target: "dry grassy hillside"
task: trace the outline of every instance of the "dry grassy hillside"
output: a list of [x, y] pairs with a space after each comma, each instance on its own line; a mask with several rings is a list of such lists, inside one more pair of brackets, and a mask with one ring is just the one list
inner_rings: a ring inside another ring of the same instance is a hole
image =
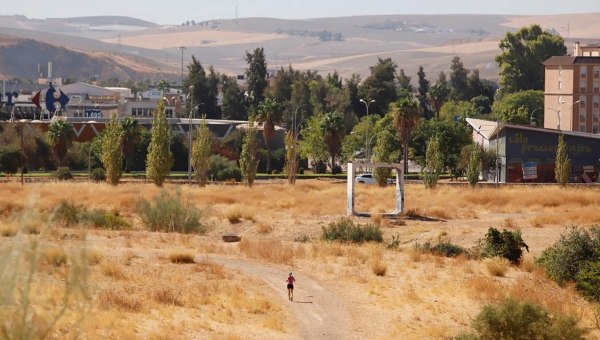
[[[577, 314], [580, 325], [590, 328], [589, 339], [600, 337], [594, 313], [596, 307], [583, 300], [570, 286], [563, 288], [548, 280], [532, 261], [570, 224], [589, 225], [598, 222], [600, 197], [596, 189], [561, 189], [554, 187], [514, 187], [499, 189], [474, 189], [444, 186], [431, 191], [416, 185], [406, 186], [406, 215], [399, 220], [355, 219], [359, 222], [379, 224], [385, 238], [382, 244], [345, 245], [321, 241], [321, 228], [345, 215], [346, 185], [307, 179], [293, 187], [283, 184], [256, 185], [253, 189], [220, 185], [205, 188], [166, 186], [168, 192], [182, 191], [182, 195], [203, 211], [206, 235], [153, 232], [145, 231], [136, 206], [140, 198], [150, 199], [162, 190], [147, 184], [122, 184], [115, 188], [102, 184], [0, 185], [0, 260], [11, 270], [33, 268], [32, 306], [37, 322], [24, 329], [41, 333], [62, 306], [68, 306], [49, 336], [63, 339], [77, 329], [88, 339], [102, 336], [114, 339], [300, 339], [444, 339], [469, 329], [470, 322], [484, 304], [499, 301], [508, 296], [535, 301], [551, 310]], [[414, 250], [415, 243], [448, 241], [469, 248], [491, 227], [520, 230], [531, 251], [518, 268], [499, 262], [434, 256]], [[58, 213], [55, 209], [63, 199], [81, 205], [83, 210], [104, 209], [129, 223], [112, 229], [92, 229], [76, 222], [68, 228], [65, 218], [58, 224], [50, 222]], [[357, 210], [376, 212], [392, 210], [394, 189], [361, 186], [356, 193]], [[284, 283], [289, 270], [298, 279], [293, 303], [287, 300]], [[20, 323], [8, 308], [0, 306], [0, 313], [9, 328]], [[220, 235], [231, 232], [242, 236], [241, 243], [222, 243]], [[385, 249], [394, 237], [400, 241], [399, 249]], [[67, 284], [69, 300], [59, 299]]]

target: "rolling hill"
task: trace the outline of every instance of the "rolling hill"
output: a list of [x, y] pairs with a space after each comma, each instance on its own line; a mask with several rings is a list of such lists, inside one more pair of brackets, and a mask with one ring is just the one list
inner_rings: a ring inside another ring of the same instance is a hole
[[[121, 17], [92, 17], [38, 20], [28, 19], [22, 16], [0, 16], [0, 26], [4, 35], [32, 39], [105, 60], [108, 64], [115, 63], [112, 67], [98, 68], [103, 76], [146, 74], [151, 71], [168, 75], [181, 69], [181, 51], [177, 48], [184, 45], [183, 62], [187, 64], [193, 55], [206, 65], [213, 65], [218, 71], [229, 74], [240, 74], [245, 70], [245, 52], [260, 46], [264, 47], [270, 69], [290, 64], [299, 69], [313, 69], [325, 74], [336, 69], [344, 78], [356, 73], [364, 77], [369, 74], [369, 66], [375, 64], [378, 57], [390, 57], [409, 74], [415, 74], [421, 64], [431, 80], [441, 71], [448, 71], [452, 56], [459, 55], [468, 69], [479, 68], [482, 78], [497, 79], [499, 70], [493, 58], [499, 52], [498, 43], [505, 33], [535, 23], [569, 38], [567, 42], [569, 50], [574, 39], [589, 43], [599, 42], [600, 14], [567, 14], [547, 16], [460, 15], [391, 15], [289, 20], [269, 18], [247, 18], [236, 20], [218, 20], [202, 22], [192, 26], [162, 26], [133, 18]], [[10, 58], [20, 53], [8, 52], [14, 45], [0, 50], [0, 59], [7, 63], [0, 70], [0, 74], [31, 76], [39, 59], [57, 62], [55, 52], [42, 49], [40, 58], [29, 57], [17, 62]], [[68, 65], [71, 76], [83, 76], [90, 73], [88, 64], [75, 62]], [[5, 38], [0, 37], [0, 46]]]

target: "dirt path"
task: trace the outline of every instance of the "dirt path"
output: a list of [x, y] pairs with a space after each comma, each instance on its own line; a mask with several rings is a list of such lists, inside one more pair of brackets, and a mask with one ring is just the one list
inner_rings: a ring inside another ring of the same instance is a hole
[[323, 287], [316, 282], [303, 275], [295, 273], [293, 274], [297, 281], [294, 291], [294, 303], [288, 300], [285, 280], [288, 273], [283, 270], [239, 260], [209, 257], [210, 260], [230, 268], [234, 268], [261, 279], [271, 287], [281, 298], [280, 304], [287, 304], [293, 314], [300, 322], [302, 326], [300, 337], [304, 339], [349, 339], [348, 322], [349, 318], [340, 299], [332, 292]]

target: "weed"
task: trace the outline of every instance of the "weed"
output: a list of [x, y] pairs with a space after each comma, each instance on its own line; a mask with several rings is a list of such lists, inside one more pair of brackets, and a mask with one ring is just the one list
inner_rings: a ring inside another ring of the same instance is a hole
[[380, 261], [379, 261], [372, 263], [371, 268], [373, 273], [378, 276], [385, 276], [385, 275], [387, 271], [387, 264], [384, 263]]
[[183, 264], [195, 263], [194, 254], [190, 252], [173, 252], [169, 254], [169, 258], [172, 263]]
[[387, 249], [398, 249], [400, 245], [400, 235], [395, 235], [397, 236], [392, 236], [392, 242], [391, 242], [387, 245]]
[[507, 272], [510, 265], [508, 261], [504, 258], [500, 257], [493, 257], [495, 258], [487, 259], [485, 263], [486, 267], [487, 270], [490, 275], [502, 277], [505, 276], [506, 272]]
[[59, 225], [63, 227], [72, 227], [78, 224], [82, 219], [85, 212], [83, 205], [73, 203], [63, 199], [55, 210], [51, 220]]
[[296, 237], [294, 240], [294, 242], [306, 243], [310, 242], [310, 237], [308, 235], [304, 235], [300, 237]]
[[379, 242], [383, 241], [382, 233], [379, 227], [371, 224], [368, 224], [363, 227], [359, 224], [355, 225], [351, 219], [347, 218], [343, 218], [335, 222], [331, 222], [327, 228], [322, 227], [322, 234], [324, 239], [332, 241], [337, 240], [341, 242], [349, 242], [358, 243], [374, 241]]
[[263, 235], [268, 234], [273, 230], [271, 226], [263, 222], [261, 222], [257, 224], [256, 228], [256, 232]]
[[165, 190], [154, 197], [152, 203], [143, 199], [138, 202], [137, 207], [137, 211], [144, 225], [151, 231], [190, 233], [198, 233], [203, 234], [206, 232], [205, 217], [205, 212], [200, 210], [194, 206], [190, 196], [187, 200], [182, 200], [181, 195], [181, 191], [178, 189], [173, 197]]
[[99, 292], [98, 291], [97, 300], [100, 308], [105, 309], [117, 309], [129, 312], [142, 312], [145, 308], [143, 302], [139, 300], [136, 296], [132, 295], [120, 290], [103, 290]]
[[227, 219], [231, 224], [235, 224], [240, 223], [242, 218], [242, 213], [238, 206], [233, 206], [226, 212], [225, 216]]
[[162, 285], [154, 288], [152, 292], [152, 298], [157, 302], [163, 304], [177, 306], [183, 306], [182, 298], [180, 292], [176, 292], [172, 287], [166, 285]]
[[6, 225], [2, 224], [1, 226], [0, 224], [0, 236], [7, 237], [12, 237], [16, 236], [17, 232], [17, 228], [12, 225]]
[[115, 213], [111, 212], [107, 212], [101, 209], [95, 209], [91, 211], [84, 214], [85, 221], [89, 223], [93, 227], [97, 229], [118, 230], [131, 229], [131, 224], [122, 217]]
[[44, 262], [48, 264], [56, 267], [65, 266], [67, 263], [67, 255], [65, 251], [61, 248], [57, 247], [50, 247], [43, 250], [42, 255]]
[[101, 266], [101, 270], [104, 275], [115, 279], [125, 279], [126, 277], [125, 273], [123, 271], [116, 262], [108, 261], [110, 262], [104, 262]]

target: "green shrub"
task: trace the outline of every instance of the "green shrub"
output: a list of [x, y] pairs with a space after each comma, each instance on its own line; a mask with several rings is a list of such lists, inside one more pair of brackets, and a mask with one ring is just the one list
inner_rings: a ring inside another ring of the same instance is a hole
[[73, 178], [72, 173], [71, 173], [69, 168], [67, 167], [59, 167], [56, 171], [52, 173], [52, 177], [53, 177], [61, 181], [69, 180]]
[[529, 302], [520, 302], [509, 298], [499, 305], [486, 305], [474, 320], [472, 326], [477, 332], [480, 339], [509, 340], [550, 339], [572, 340], [579, 339], [584, 339], [583, 335], [587, 334], [587, 330], [578, 327], [576, 317], [559, 313], [550, 314], [543, 306]]
[[512, 264], [516, 265], [520, 264], [522, 256], [522, 248], [524, 247], [528, 250], [528, 246], [524, 243], [519, 230], [513, 231], [504, 230], [501, 232], [494, 228], [489, 228], [485, 238], [479, 240], [479, 245], [481, 249], [481, 256], [484, 258], [503, 257], [510, 261]]
[[91, 226], [98, 229], [118, 230], [131, 229], [131, 224], [122, 217], [112, 212], [107, 212], [101, 209], [95, 209], [85, 214], [84, 219]]
[[139, 216], [146, 227], [151, 231], [173, 232], [186, 233], [198, 233], [203, 234], [207, 231], [204, 222], [205, 213], [194, 206], [190, 196], [185, 201], [181, 197], [181, 190], [177, 189], [176, 193], [172, 196], [168, 191], [164, 190], [153, 198], [150, 202], [143, 199], [137, 202], [137, 211]]
[[440, 256], [442, 255], [446, 257], [455, 257], [461, 254], [465, 254], [469, 255], [469, 252], [465, 248], [446, 242], [440, 243], [432, 247], [430, 242], [427, 242], [422, 245], [418, 243], [414, 244], [414, 249], [421, 252], [428, 252]]
[[324, 239], [332, 241], [337, 240], [345, 243], [349, 242], [358, 243], [375, 241], [376, 242], [383, 242], [382, 232], [378, 226], [372, 224], [368, 224], [363, 227], [359, 224], [355, 224], [350, 218], [343, 218], [335, 222], [331, 222], [327, 228], [322, 227], [322, 235]]
[[571, 226], [570, 231], [566, 234], [561, 234], [560, 238], [551, 246], [543, 251], [537, 262], [546, 269], [548, 277], [562, 285], [569, 281], [575, 281], [585, 263], [598, 261], [598, 253], [600, 238], [600, 229], [596, 225], [588, 230], [581, 227]]
[[63, 198], [60, 203], [55, 209], [53, 214], [51, 220], [61, 226], [66, 227], [71, 227], [77, 225], [83, 218], [85, 214], [85, 210], [83, 205], [79, 205], [68, 201]]
[[586, 298], [595, 302], [600, 302], [600, 262], [598, 261], [590, 262], [592, 261], [588, 261], [581, 264], [581, 269], [576, 278], [577, 285], [577, 289], [581, 291]]
[[304, 170], [305, 171], [303, 167], [299, 167], [298, 170], [298, 174], [304, 174]]
[[387, 245], [387, 249], [398, 249], [400, 245], [400, 235], [395, 235], [397, 236], [392, 236], [392, 242]]
[[19, 148], [11, 147], [0, 147], [0, 172], [9, 174], [13, 174], [17, 172], [19, 168], [20, 164], [20, 157], [21, 153]]
[[217, 181], [225, 181], [230, 179], [234, 179], [239, 182], [242, 178], [242, 173], [240, 169], [235, 161], [231, 161], [224, 157], [219, 155], [212, 155], [209, 160], [208, 172], [207, 173], [208, 177]]
[[104, 169], [100, 168], [96, 168], [92, 170], [90, 176], [91, 180], [97, 182], [101, 182], [106, 180], [106, 173]]

